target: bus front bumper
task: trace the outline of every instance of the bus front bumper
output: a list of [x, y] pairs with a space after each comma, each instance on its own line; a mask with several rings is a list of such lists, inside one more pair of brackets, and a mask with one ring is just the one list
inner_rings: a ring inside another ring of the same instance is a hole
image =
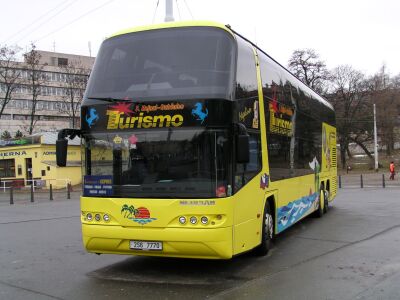
[[[215, 228], [211, 229], [169, 228], [147, 228], [129, 227], [86, 224], [82, 224], [82, 229], [83, 243], [88, 252], [99, 253], [154, 256], [194, 258], [215, 259], [228, 259], [232, 257], [232, 227]], [[162, 242], [162, 250], [148, 251], [150, 250], [134, 250], [130, 249], [130, 240], [143, 241], [153, 241]]]

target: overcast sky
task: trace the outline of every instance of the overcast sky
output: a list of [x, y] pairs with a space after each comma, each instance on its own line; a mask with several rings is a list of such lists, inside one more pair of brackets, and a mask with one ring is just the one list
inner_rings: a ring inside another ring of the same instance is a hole
[[[277, 1], [265, 0], [173, 0], [175, 20], [189, 20], [193, 17], [198, 20], [210, 20], [228, 24], [235, 30], [254, 42], [285, 66], [293, 50], [301, 48], [314, 48], [327, 63], [328, 68], [333, 68], [341, 64], [349, 64], [369, 75], [376, 73], [384, 63], [392, 76], [400, 73], [400, 0], [281, 0]], [[156, 11], [157, 0], [7, 0], [0, 0], [2, 11], [0, 22], [0, 45], [16, 43], [25, 48], [33, 41], [37, 44], [37, 49], [76, 54], [89, 55], [88, 44], [90, 41], [92, 56], [95, 56], [104, 38], [119, 30], [142, 25], [163, 22], [165, 13], [164, 0], [160, 0]]]

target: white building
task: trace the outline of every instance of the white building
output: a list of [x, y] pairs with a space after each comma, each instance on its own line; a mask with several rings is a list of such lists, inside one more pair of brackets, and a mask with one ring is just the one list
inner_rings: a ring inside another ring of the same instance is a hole
[[[62, 128], [66, 128], [71, 127], [71, 118], [68, 113], [69, 107], [68, 100], [68, 84], [66, 67], [70, 65], [79, 66], [79, 69], [85, 70], [85, 74], [88, 74], [92, 68], [94, 61], [93, 57], [83, 56], [36, 50], [41, 55], [39, 63], [43, 66], [41, 74], [42, 82], [40, 88], [40, 94], [37, 101], [36, 110], [35, 125], [33, 133], [45, 131], [56, 131]], [[9, 131], [13, 136], [18, 130], [27, 135], [27, 128], [29, 128], [32, 105], [32, 94], [29, 79], [29, 71], [26, 62], [18, 62], [15, 67], [19, 72], [18, 86], [12, 96], [12, 100], [7, 105], [0, 119], [0, 132]], [[0, 97], [4, 95], [5, 89], [5, 85], [0, 82]], [[75, 124], [79, 124], [80, 107], [78, 110], [78, 119], [75, 120]], [[87, 75], [80, 75], [79, 76], [89, 77]]]

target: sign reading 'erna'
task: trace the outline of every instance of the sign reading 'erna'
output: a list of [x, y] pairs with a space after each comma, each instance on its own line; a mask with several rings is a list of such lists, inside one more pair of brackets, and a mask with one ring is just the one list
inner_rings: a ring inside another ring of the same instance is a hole
[[0, 157], [5, 157], [20, 156], [28, 154], [25, 152], [27, 151], [22, 150], [24, 151], [12, 151], [4, 152], [0, 152]]

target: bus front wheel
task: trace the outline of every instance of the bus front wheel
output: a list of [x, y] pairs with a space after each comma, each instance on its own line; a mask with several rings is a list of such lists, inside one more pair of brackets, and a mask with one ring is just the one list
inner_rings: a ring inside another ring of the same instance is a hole
[[272, 247], [272, 241], [274, 234], [274, 221], [270, 206], [268, 202], [267, 201], [264, 208], [263, 217], [262, 235], [261, 238], [262, 238], [261, 243], [255, 250], [256, 250], [256, 254], [263, 256], [267, 254]]

